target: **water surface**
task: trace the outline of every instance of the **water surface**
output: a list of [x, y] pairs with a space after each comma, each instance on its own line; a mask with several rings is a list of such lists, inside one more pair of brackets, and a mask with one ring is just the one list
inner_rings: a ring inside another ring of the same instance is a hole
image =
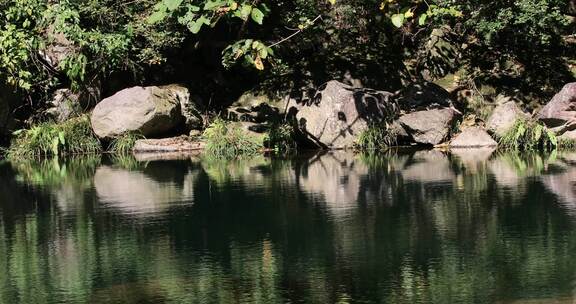
[[573, 303], [576, 292], [576, 153], [526, 154], [504, 154], [486, 150], [472, 152], [464, 150], [451, 153], [432, 151], [362, 155], [339, 152], [283, 158], [263, 158], [223, 161], [181, 155], [175, 159], [86, 157], [61, 160], [27, 161], [0, 164], [0, 303], [495, 303]]

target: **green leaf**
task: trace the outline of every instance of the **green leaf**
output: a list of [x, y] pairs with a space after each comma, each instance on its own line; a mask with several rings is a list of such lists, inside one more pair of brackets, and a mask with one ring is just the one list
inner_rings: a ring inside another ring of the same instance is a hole
[[252, 7], [251, 5], [242, 5], [240, 12], [240, 16], [239, 17], [244, 20], [247, 20], [250, 15], [251, 15]]
[[391, 18], [392, 24], [398, 28], [402, 27], [405, 19], [404, 14], [394, 14], [396, 15], [392, 15]]
[[253, 8], [251, 12], [251, 17], [253, 21], [261, 25], [262, 25], [264, 16], [264, 14], [261, 10], [257, 8]]
[[210, 20], [203, 15], [202, 15], [196, 20], [195, 20], [189, 28], [190, 30], [193, 34], [197, 34], [201, 29], [203, 25], [207, 24], [209, 25], [210, 24]]
[[63, 131], [60, 131], [58, 135], [60, 143], [60, 144], [65, 145], [66, 143], [64, 133]]
[[266, 59], [268, 56], [268, 52], [266, 47], [264, 47], [259, 50], [259, 55], [262, 59]]
[[147, 23], [152, 24], [154, 24], [163, 21], [167, 16], [167, 12], [162, 10], [158, 10], [160, 11], [156, 11], [150, 15], [147, 19]]
[[421, 15], [420, 16], [418, 20], [418, 25], [421, 26], [425, 25], [428, 15], [425, 13]]
[[183, 0], [163, 0], [163, 2], [166, 7], [169, 11], [173, 11], [175, 10], [182, 4]]
[[207, 1], [204, 6], [204, 10], [213, 10], [221, 7], [227, 4], [226, 3], [225, 1]]

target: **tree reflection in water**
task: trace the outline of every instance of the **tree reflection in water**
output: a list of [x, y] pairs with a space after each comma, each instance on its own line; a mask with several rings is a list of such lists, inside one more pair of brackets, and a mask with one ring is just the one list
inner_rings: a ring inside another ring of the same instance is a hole
[[547, 155], [458, 150], [452, 153], [425, 151], [379, 155], [359, 155], [343, 152], [299, 156], [287, 159], [262, 157], [229, 161], [177, 156], [178, 160], [83, 158], [6, 163], [0, 164], [0, 303], [104, 303], [319, 302], [459, 303], [572, 300], [576, 265], [571, 253], [575, 251], [576, 154], [554, 153]]

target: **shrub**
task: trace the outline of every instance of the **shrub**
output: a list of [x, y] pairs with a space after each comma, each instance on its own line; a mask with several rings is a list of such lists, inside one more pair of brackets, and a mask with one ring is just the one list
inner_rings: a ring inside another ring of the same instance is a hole
[[210, 156], [220, 158], [233, 158], [244, 155], [253, 155], [259, 153], [263, 148], [263, 137], [261, 138], [249, 134], [238, 125], [227, 122], [221, 119], [217, 119], [212, 123], [210, 124], [203, 134], [203, 137], [206, 141], [206, 153]]
[[540, 149], [545, 150], [551, 150], [559, 147], [559, 140], [553, 132], [537, 121], [525, 119], [518, 119], [514, 125], [502, 136], [498, 139], [500, 148], [512, 150], [536, 150]]
[[24, 158], [43, 156], [54, 156], [76, 154], [96, 153], [101, 151], [101, 145], [99, 141], [92, 131], [89, 118], [85, 115], [71, 119], [62, 123], [47, 122], [39, 124], [27, 130], [21, 130], [14, 133], [15, 137], [8, 151], [8, 158], [26, 157]]

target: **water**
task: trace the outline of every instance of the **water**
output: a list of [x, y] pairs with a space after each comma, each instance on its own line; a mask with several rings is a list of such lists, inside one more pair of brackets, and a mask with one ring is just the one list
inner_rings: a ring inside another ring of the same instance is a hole
[[448, 153], [425, 151], [369, 156], [341, 152], [318, 155], [304, 155], [288, 159], [256, 158], [229, 162], [186, 157], [170, 160], [95, 157], [0, 164], [0, 303], [418, 303], [573, 303], [576, 295], [576, 153], [528, 154], [503, 154], [486, 151]]

